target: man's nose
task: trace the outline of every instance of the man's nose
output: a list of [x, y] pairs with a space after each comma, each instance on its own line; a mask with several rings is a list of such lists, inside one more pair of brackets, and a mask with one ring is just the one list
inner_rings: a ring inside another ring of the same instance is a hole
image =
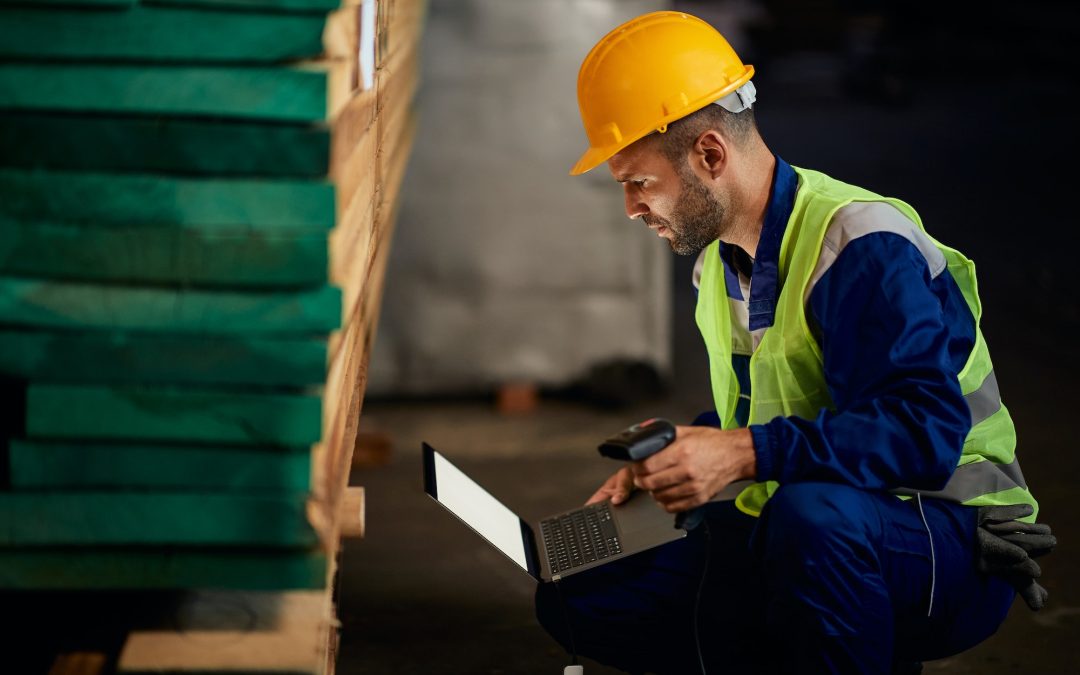
[[643, 216], [649, 213], [649, 209], [647, 205], [636, 196], [632, 190], [626, 189], [624, 193], [625, 210], [627, 215], [630, 219], [635, 219]]

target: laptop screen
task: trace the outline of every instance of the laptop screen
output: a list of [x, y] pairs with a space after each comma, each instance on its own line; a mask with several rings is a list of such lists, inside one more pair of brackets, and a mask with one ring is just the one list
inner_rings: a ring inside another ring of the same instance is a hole
[[528, 572], [529, 568], [520, 518], [435, 450], [425, 445], [425, 487], [428, 493], [461, 520]]

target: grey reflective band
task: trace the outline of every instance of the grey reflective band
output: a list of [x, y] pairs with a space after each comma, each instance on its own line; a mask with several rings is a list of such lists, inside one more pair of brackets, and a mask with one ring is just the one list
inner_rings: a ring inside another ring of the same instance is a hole
[[919, 227], [889, 202], [866, 202], [853, 202], [837, 210], [827, 228], [819, 258], [804, 294], [804, 302], [808, 302], [816, 285], [829, 270], [845, 247], [853, 241], [864, 236], [879, 232], [893, 233], [906, 239], [916, 247], [927, 261], [931, 278], [935, 278], [947, 268], [945, 256]]
[[1027, 490], [1026, 482], [1015, 457], [1010, 464], [1001, 464], [990, 461], [978, 461], [958, 466], [943, 490], [933, 491], [901, 488], [891, 491], [895, 494], [912, 496], [916, 494], [963, 503], [984, 495], [1003, 491], [1019, 487]]
[[991, 416], [1001, 408], [1001, 401], [1000, 394], [994, 371], [992, 370], [985, 378], [979, 388], [964, 396], [971, 413], [973, 427]]
[[732, 113], [739, 113], [751, 107], [756, 100], [756, 87], [752, 82], [748, 81], [731, 93], [715, 101], [714, 104], [722, 107]]

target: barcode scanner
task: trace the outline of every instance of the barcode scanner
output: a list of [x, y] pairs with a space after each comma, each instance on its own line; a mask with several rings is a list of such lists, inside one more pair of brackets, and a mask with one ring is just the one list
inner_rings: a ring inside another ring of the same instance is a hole
[[[603, 456], [625, 461], [637, 461], [645, 459], [671, 444], [676, 438], [676, 427], [668, 420], [661, 418], [652, 418], [628, 428], [603, 442], [597, 449]], [[698, 509], [677, 513], [675, 520], [675, 528], [690, 530], [702, 522], [703, 513]]]
[[652, 455], [671, 444], [676, 439], [676, 430], [674, 425], [668, 420], [661, 418], [653, 418], [634, 425], [607, 439], [597, 447], [602, 456], [625, 461], [640, 461]]

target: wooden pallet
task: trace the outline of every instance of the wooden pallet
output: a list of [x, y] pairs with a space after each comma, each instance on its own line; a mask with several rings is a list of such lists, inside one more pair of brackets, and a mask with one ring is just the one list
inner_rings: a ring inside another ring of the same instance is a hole
[[[37, 596], [50, 637], [46, 667], [57, 673], [334, 673], [338, 630], [334, 602], [340, 541], [364, 532], [364, 494], [348, 484], [399, 194], [415, 125], [410, 109], [417, 82], [416, 42], [423, 17], [423, 0], [380, 0], [373, 87], [362, 87], [357, 51], [367, 0], [343, 3], [338, 0], [42, 0], [43, 8], [0, 0], [0, 16], [17, 17], [26, 32], [0, 49], [0, 263], [0, 373], [29, 382], [0, 413], [0, 433], [18, 429], [7, 448], [9, 491], [0, 494], [0, 588], [51, 589], [51, 594], [0, 593], [6, 612]], [[78, 36], [48, 45], [48, 60], [33, 45], [42, 20], [68, 22]], [[79, 34], [81, 12], [125, 14], [116, 34]], [[227, 62], [276, 31], [284, 37], [255, 62]], [[233, 30], [244, 14], [254, 18], [234, 44], [202, 49], [200, 43]], [[175, 30], [208, 9], [217, 21], [202, 37]], [[318, 55], [304, 26], [331, 9]], [[131, 141], [119, 152], [101, 154], [124, 137]], [[277, 60], [296, 57], [305, 61], [283, 68]], [[199, 358], [213, 348], [217, 363]]]

